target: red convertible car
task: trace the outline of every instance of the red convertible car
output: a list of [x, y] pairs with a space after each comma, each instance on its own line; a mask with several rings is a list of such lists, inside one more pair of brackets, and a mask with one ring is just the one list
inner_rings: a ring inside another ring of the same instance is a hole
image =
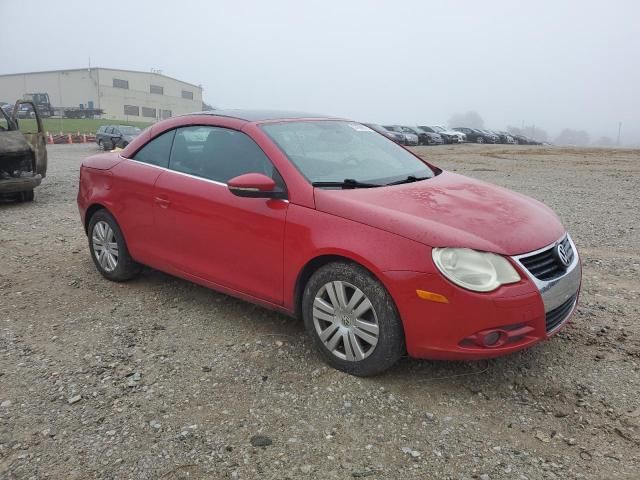
[[94, 264], [105, 278], [119, 282], [132, 278], [145, 265], [252, 302], [300, 317], [321, 354], [332, 366], [355, 375], [372, 375], [387, 369], [405, 353], [413, 357], [435, 359], [478, 359], [494, 357], [529, 347], [555, 334], [574, 312], [581, 284], [581, 263], [574, 243], [554, 213], [542, 203], [503, 188], [439, 169], [364, 125], [348, 120], [284, 112], [217, 110], [172, 118], [152, 125], [119, 153], [101, 153], [85, 159], [81, 167], [78, 204]]

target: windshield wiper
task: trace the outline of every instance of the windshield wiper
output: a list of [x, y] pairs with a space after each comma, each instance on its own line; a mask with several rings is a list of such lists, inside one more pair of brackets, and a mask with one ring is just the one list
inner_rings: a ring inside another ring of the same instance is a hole
[[358, 180], [348, 178], [341, 181], [328, 181], [312, 182], [313, 187], [336, 187], [345, 189], [362, 188], [370, 188], [379, 187], [383, 185], [362, 182], [356, 181]]
[[385, 184], [385, 186], [398, 185], [400, 184], [411, 183], [432, 178], [430, 177], [417, 177], [413, 175], [410, 175], [405, 178], [401, 180], [396, 181]]

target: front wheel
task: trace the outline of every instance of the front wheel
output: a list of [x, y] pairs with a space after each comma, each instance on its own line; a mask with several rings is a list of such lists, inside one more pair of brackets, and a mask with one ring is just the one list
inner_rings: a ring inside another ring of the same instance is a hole
[[323, 266], [312, 275], [305, 288], [302, 305], [305, 326], [315, 345], [327, 363], [339, 370], [358, 376], [369, 376], [381, 373], [393, 365], [404, 353], [404, 334], [400, 318], [392, 298], [382, 284], [363, 268], [355, 264], [336, 262]]
[[142, 268], [129, 254], [123, 234], [115, 218], [105, 209], [95, 212], [90, 220], [88, 231], [89, 245], [92, 258], [99, 272], [106, 278], [113, 281], [126, 281], [138, 275]]
[[482, 144], [486, 142], [485, 141], [483, 137], [479, 136], [480, 137], [477, 137], [476, 141], [478, 144]]

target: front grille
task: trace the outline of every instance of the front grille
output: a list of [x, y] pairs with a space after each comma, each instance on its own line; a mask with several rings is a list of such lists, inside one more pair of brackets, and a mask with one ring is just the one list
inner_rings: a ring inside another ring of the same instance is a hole
[[575, 303], [577, 294], [575, 294], [562, 304], [554, 309], [546, 313], [546, 331], [550, 332], [558, 327], [567, 319], [569, 314], [573, 308]]
[[[548, 281], [560, 276], [565, 272], [565, 268], [556, 255], [556, 246], [554, 245], [548, 249], [534, 255], [523, 257], [519, 259], [523, 266], [533, 275], [538, 279]], [[570, 264], [573, 260], [575, 254], [567, 235], [561, 242], [564, 247]]]

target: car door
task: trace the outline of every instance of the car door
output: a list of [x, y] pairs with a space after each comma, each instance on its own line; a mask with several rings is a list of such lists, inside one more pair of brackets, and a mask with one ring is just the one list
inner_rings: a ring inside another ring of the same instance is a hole
[[263, 173], [272, 177], [284, 188], [281, 178], [269, 159], [250, 137], [240, 131], [210, 126], [180, 127], [176, 133], [169, 164], [169, 170], [162, 173], [156, 182], [154, 196], [154, 218], [156, 235], [161, 241], [161, 254], [175, 269], [231, 289], [277, 304], [283, 302], [283, 253], [284, 231], [288, 202], [284, 200], [237, 197], [228, 190], [226, 183], [231, 178], [246, 173]]
[[112, 144], [115, 148], [117, 146], [122, 135], [117, 127], [114, 127], [111, 132], [110, 137]]
[[[46, 139], [42, 121], [35, 104], [29, 100], [18, 100], [14, 107], [14, 112], [18, 112], [22, 107], [26, 107], [28, 111], [32, 114], [35, 119], [35, 129], [33, 125], [23, 130], [23, 134], [27, 140], [33, 151], [33, 172], [44, 177], [46, 176], [48, 161], [48, 156], [46, 146]], [[13, 120], [16, 122], [17, 115]]]
[[113, 191], [113, 198], [117, 199], [118, 208], [115, 214], [125, 236], [130, 253], [139, 262], [153, 266], [158, 266], [162, 264], [162, 260], [158, 251], [158, 243], [155, 237], [153, 219], [154, 186], [157, 179], [168, 165], [170, 152], [176, 130], [170, 130], [159, 135], [148, 142], [131, 157], [119, 163], [113, 168], [112, 173], [116, 177], [112, 187]]

